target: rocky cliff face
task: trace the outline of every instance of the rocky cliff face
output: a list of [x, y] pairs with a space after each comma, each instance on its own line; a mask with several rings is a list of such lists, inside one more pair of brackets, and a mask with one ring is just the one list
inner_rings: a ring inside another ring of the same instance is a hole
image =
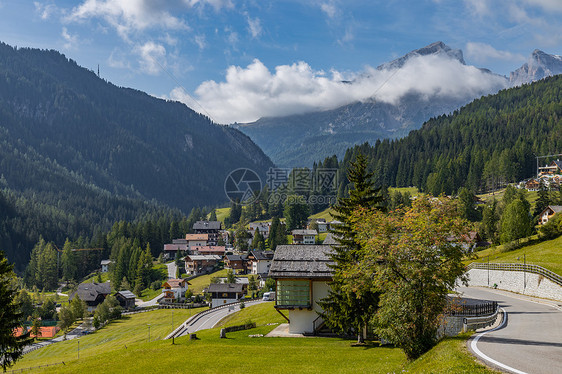
[[537, 49], [532, 54], [527, 63], [526, 63], [518, 69], [511, 73], [509, 78], [511, 85], [515, 86], [536, 81], [544, 78], [562, 73], [562, 56], [555, 55], [551, 55]]

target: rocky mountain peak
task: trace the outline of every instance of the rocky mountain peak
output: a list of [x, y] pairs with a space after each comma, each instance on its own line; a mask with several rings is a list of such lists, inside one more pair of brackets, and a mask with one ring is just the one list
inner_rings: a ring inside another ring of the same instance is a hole
[[459, 49], [453, 49], [441, 41], [437, 41], [426, 46], [412, 51], [401, 57], [392, 61], [383, 64], [377, 67], [378, 70], [392, 69], [401, 68], [406, 62], [412, 58], [420, 56], [437, 55], [441, 55], [446, 56], [452, 59], [458, 60], [461, 64], [465, 65], [462, 51]]
[[562, 56], [548, 54], [536, 48], [532, 53], [528, 61], [519, 68], [510, 74], [510, 83], [513, 85], [519, 85], [539, 80], [549, 76], [557, 75], [562, 73]]

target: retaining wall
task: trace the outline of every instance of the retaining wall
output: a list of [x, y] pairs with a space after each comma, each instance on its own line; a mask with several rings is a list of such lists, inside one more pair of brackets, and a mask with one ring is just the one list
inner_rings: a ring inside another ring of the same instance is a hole
[[491, 270], [483, 269], [470, 269], [467, 273], [469, 277], [469, 286], [475, 286], [494, 287], [495, 283], [498, 289], [519, 293], [525, 295], [562, 301], [562, 287], [553, 282], [541, 275], [527, 272], [519, 271]]

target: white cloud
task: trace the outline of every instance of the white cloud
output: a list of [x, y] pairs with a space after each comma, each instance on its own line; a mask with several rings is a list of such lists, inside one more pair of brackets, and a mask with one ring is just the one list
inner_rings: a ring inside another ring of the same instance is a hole
[[488, 0], [464, 0], [465, 4], [469, 9], [472, 13], [479, 17], [482, 17], [490, 15], [490, 9], [489, 7]]
[[194, 42], [198, 45], [199, 49], [205, 49], [207, 46], [206, 38], [205, 35], [196, 35], [194, 38]]
[[148, 74], [157, 75], [161, 72], [162, 68], [166, 66], [166, 50], [164, 46], [151, 41], [135, 48], [135, 51], [140, 57], [139, 63], [142, 71]]
[[508, 51], [497, 50], [489, 44], [476, 42], [468, 42], [466, 45], [466, 56], [471, 59], [479, 63], [486, 62], [490, 60], [504, 60], [509, 61], [520, 62], [525, 60], [524, 56], [520, 54], [515, 54]]
[[262, 33], [262, 28], [261, 23], [259, 18], [255, 18], [253, 19], [248, 15], [246, 14], [248, 25], [248, 29], [250, 33], [254, 39], [258, 38]]
[[147, 0], [86, 0], [84, 3], [72, 9], [71, 13], [66, 19], [70, 21], [77, 21], [86, 20], [92, 18], [101, 18], [114, 27], [122, 38], [127, 39], [131, 32], [155, 27], [166, 29], [188, 29], [187, 24], [183, 20], [172, 15], [168, 10], [182, 5], [182, 2], [174, 1], [158, 2]]
[[[334, 108], [360, 100], [374, 99], [380, 101], [395, 104], [407, 93], [416, 92], [429, 99], [434, 95], [461, 98], [474, 98], [507, 86], [504, 78], [487, 74], [474, 67], [463, 65], [456, 60], [439, 56], [430, 55], [416, 57], [407, 62], [399, 71], [368, 68], [363, 72], [351, 73], [315, 71], [305, 62], [277, 66], [273, 73], [260, 61], [256, 59], [245, 68], [234, 66], [227, 68], [225, 82], [205, 81], [196, 90], [197, 100], [212, 116], [218, 123], [249, 122], [265, 116], [280, 116]], [[170, 95], [177, 100], [183, 101], [197, 111], [203, 111], [197, 106], [193, 106], [193, 102], [181, 94], [181, 90], [174, 90]], [[343, 83], [344, 79], [353, 83]]]
[[558, 0], [526, 0], [524, 1], [530, 5], [535, 5], [541, 7], [546, 10], [549, 11], [562, 12], [562, 1]]
[[321, 3], [320, 6], [321, 10], [330, 18], [335, 18], [338, 12], [338, 11], [334, 3], [332, 2], [323, 2], [325, 3]]
[[65, 42], [63, 46], [66, 49], [71, 49], [75, 48], [78, 44], [79, 40], [77, 35], [71, 35], [68, 31], [66, 27], [63, 27], [62, 30], [61, 34]]
[[38, 2], [34, 2], [35, 10], [39, 15], [42, 20], [46, 20], [50, 18], [51, 16], [57, 12], [57, 8], [54, 4], [50, 4]]
[[131, 66], [130, 62], [126, 59], [125, 54], [124, 52], [118, 49], [114, 49], [107, 60], [107, 62], [110, 67], [122, 69], [126, 69], [130, 70]]

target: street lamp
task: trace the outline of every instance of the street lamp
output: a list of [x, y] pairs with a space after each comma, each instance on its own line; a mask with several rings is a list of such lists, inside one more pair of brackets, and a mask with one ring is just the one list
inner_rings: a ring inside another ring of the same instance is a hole
[[[174, 327], [173, 316], [173, 308], [172, 310], [172, 331], [174, 331]], [[172, 344], [175, 344], [175, 334], [173, 334], [172, 339], [173, 337], [172, 341], [173, 340]]]
[[148, 324], [147, 327], [148, 325], [148, 342], [150, 342], [150, 326], [152, 325]]
[[77, 352], [77, 357], [79, 360], [79, 348], [80, 350], [79, 345], [80, 340], [81, 339], [77, 338], [77, 347], [78, 345]]

